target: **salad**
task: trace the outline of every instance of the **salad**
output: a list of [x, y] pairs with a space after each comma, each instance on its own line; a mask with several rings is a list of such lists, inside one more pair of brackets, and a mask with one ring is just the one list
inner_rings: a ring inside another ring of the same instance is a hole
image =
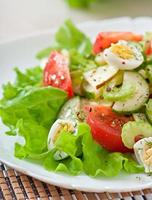
[[152, 33], [145, 33], [145, 35], [129, 32], [103, 32], [97, 33], [97, 38], [93, 42], [73, 24], [69, 19], [59, 29], [55, 35], [54, 43], [49, 47], [39, 52], [36, 56], [40, 61], [40, 66], [36, 66], [32, 68], [28, 68], [23, 72], [15, 67], [16, 79], [14, 83], [9, 82], [3, 85], [3, 97], [0, 101], [0, 115], [3, 122], [8, 128], [7, 135], [16, 138], [16, 142], [14, 145], [14, 156], [20, 159], [25, 159], [40, 164], [46, 169], [51, 171], [67, 173], [73, 175], [77, 175], [83, 173], [93, 177], [110, 177], [117, 176], [120, 172], [127, 173], [139, 173], [143, 172], [148, 173], [152, 173]]

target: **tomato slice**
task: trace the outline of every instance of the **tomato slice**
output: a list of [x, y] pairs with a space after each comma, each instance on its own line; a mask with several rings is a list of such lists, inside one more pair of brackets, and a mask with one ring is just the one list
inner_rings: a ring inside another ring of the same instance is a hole
[[106, 48], [111, 47], [109, 46], [113, 43], [117, 43], [120, 40], [133, 41], [137, 42], [142, 40], [143, 38], [143, 36], [141, 35], [135, 34], [131, 32], [103, 32], [99, 33], [93, 46], [93, 52], [96, 54], [102, 51]]
[[97, 143], [98, 143], [106, 149], [113, 152], [128, 152], [132, 151], [124, 146], [122, 141], [121, 136], [122, 126], [129, 121], [133, 119], [130, 117], [122, 116], [115, 113], [114, 113], [110, 107], [100, 106], [96, 106], [91, 109], [87, 117], [87, 123], [90, 125], [93, 138], [95, 139]]
[[45, 86], [49, 86], [49, 85], [54, 87], [59, 88], [67, 92], [69, 97], [72, 97], [73, 95], [72, 83], [69, 70], [69, 58], [65, 56], [61, 53], [56, 51], [53, 51], [50, 55], [47, 63], [44, 69], [43, 80], [43, 82]]

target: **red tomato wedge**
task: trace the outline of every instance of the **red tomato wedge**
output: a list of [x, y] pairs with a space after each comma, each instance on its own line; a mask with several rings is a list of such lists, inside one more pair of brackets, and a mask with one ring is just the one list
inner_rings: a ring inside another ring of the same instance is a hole
[[131, 32], [103, 32], [99, 33], [93, 46], [93, 50], [94, 54], [96, 54], [102, 51], [106, 48], [111, 47], [109, 46], [113, 43], [117, 43], [120, 40], [130, 41], [134, 41], [137, 42], [142, 40], [143, 38], [143, 36], [141, 35], [135, 34]]
[[69, 97], [72, 97], [73, 95], [72, 83], [69, 70], [69, 61], [68, 57], [64, 56], [62, 53], [55, 51], [53, 51], [50, 55], [47, 63], [44, 69], [43, 82], [45, 86], [49, 86], [49, 85], [54, 87], [59, 88], [67, 92]]
[[110, 107], [100, 106], [96, 106], [91, 108], [87, 118], [87, 123], [90, 125], [93, 138], [95, 139], [97, 143], [98, 143], [106, 149], [113, 152], [128, 152], [132, 151], [124, 146], [122, 141], [121, 136], [122, 126], [129, 121], [132, 120], [131, 117], [122, 116], [115, 113], [114, 113]]

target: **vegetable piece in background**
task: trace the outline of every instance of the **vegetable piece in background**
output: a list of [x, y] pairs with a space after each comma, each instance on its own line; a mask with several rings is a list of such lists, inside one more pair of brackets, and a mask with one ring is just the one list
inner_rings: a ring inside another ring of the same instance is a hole
[[50, 56], [44, 70], [44, 73], [43, 82], [45, 86], [49, 86], [49, 85], [54, 87], [59, 88], [67, 92], [69, 97], [69, 98], [73, 96], [72, 82], [71, 80], [69, 68], [69, 58], [61, 53], [56, 51], [53, 51], [50, 55]]
[[102, 146], [106, 149], [113, 152], [117, 151], [120, 152], [129, 152], [130, 150], [124, 146], [121, 137], [122, 126], [129, 121], [133, 120], [132, 119], [131, 117], [122, 116], [115, 113], [114, 113], [110, 107], [101, 106], [98, 106], [90, 108], [91, 111], [89, 113], [87, 118], [87, 122], [90, 126], [91, 128], [93, 138]]
[[143, 37], [141, 35], [135, 34], [131, 32], [102, 32], [100, 33], [99, 33], [93, 46], [93, 51], [95, 54], [99, 53], [105, 49], [106, 48], [110, 47], [112, 43], [117, 43], [119, 40], [132, 41], [138, 42], [142, 40]]
[[92, 2], [97, 1], [95, 0], [65, 0], [69, 5], [70, 6], [73, 8], [87, 8], [91, 3]]
[[143, 40], [144, 44], [144, 50], [145, 54], [149, 56], [152, 55], [152, 32], [146, 32], [144, 36], [144, 42]]

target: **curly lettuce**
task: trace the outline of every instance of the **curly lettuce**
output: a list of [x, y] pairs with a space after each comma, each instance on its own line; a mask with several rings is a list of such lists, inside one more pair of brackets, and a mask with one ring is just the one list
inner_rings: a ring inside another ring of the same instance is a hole
[[83, 55], [90, 55], [92, 50], [92, 45], [90, 39], [83, 33], [73, 24], [71, 20], [66, 20], [56, 33], [55, 35], [55, 39], [54, 44], [50, 47], [44, 49], [39, 52], [38, 53], [36, 56], [39, 60], [40, 59], [50, 56], [49, 55], [52, 50], [59, 50], [63, 49], [70, 50], [70, 51], [73, 49], [77, 51], [79, 53]]
[[0, 103], [0, 115], [4, 124], [8, 126], [11, 130], [6, 133], [9, 135], [18, 135], [23, 137], [26, 143], [23, 145], [16, 144], [15, 151], [15, 155], [19, 157], [27, 157], [31, 154], [41, 154], [47, 151], [47, 138], [50, 128], [56, 119], [59, 111], [62, 106], [66, 100], [67, 96], [65, 92], [56, 88], [50, 87], [45, 87], [41, 86], [41, 78], [42, 72], [38, 67], [33, 69], [27, 69], [25, 73], [21, 73], [18, 69], [15, 70], [17, 74], [17, 78], [14, 84], [9, 83], [3, 87], [3, 92], [4, 96]]
[[[111, 177], [116, 176], [123, 170], [129, 173], [138, 173], [143, 172], [143, 167], [137, 164], [130, 154], [124, 154], [116, 152], [115, 153], [111, 153], [107, 151], [99, 145], [94, 141], [91, 135], [90, 129], [88, 125], [84, 123], [79, 125], [78, 132], [76, 136], [69, 133], [63, 131], [58, 138], [55, 144], [55, 148], [48, 155], [44, 162], [44, 165], [47, 170], [54, 171], [58, 171], [67, 172], [73, 175], [77, 175], [83, 172], [90, 176], [95, 177], [100, 176]], [[53, 156], [56, 150], [64, 151], [70, 156], [62, 161], [55, 161]]]

